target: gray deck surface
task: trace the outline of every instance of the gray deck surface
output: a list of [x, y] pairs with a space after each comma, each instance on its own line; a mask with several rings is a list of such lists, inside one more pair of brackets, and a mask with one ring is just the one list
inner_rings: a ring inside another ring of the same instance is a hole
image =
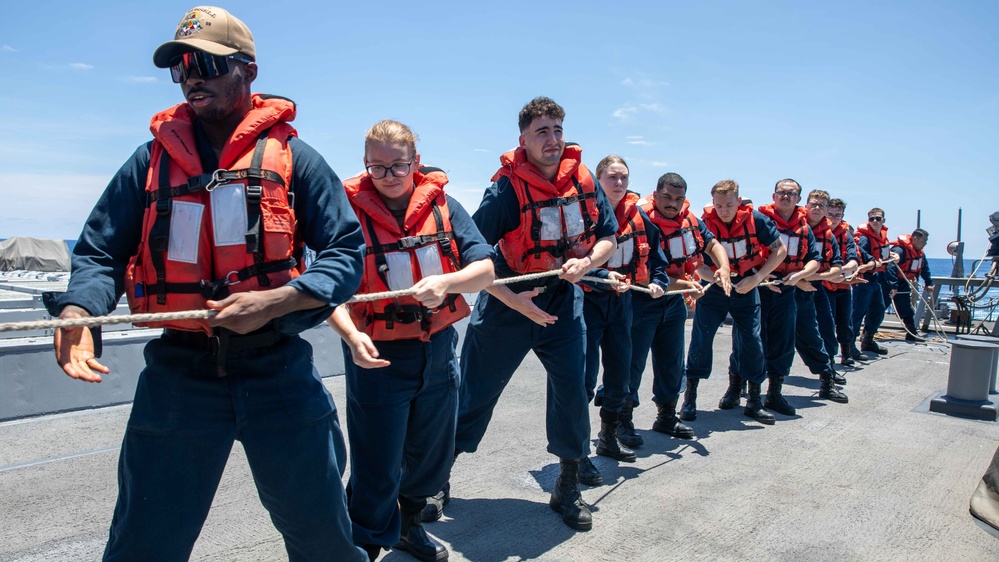
[[[890, 560], [999, 561], [999, 542], [977, 529], [967, 512], [968, 501], [999, 441], [999, 425], [925, 413], [927, 400], [946, 386], [949, 355], [946, 346], [885, 342], [891, 354], [858, 370], [847, 370], [850, 405], [838, 405], [815, 399], [819, 382], [796, 360], [785, 391], [800, 413], [795, 419], [779, 416], [776, 426], [763, 426], [743, 416], [741, 408], [724, 412], [715, 408], [727, 382], [724, 374], [730, 339], [725, 328], [716, 340], [715, 375], [701, 385], [696, 441], [680, 441], [648, 430], [636, 464], [621, 464], [596, 456], [607, 483], [582, 492], [595, 511], [592, 532], [570, 531], [546, 504], [557, 473], [557, 460], [545, 452], [544, 421], [545, 376], [537, 360], [531, 355], [509, 384], [478, 453], [460, 456], [452, 476], [454, 498], [443, 519], [427, 528], [451, 547], [451, 560], [485, 562], [532, 560], [562, 561], [765, 560]], [[95, 560], [101, 554], [116, 495], [116, 463], [128, 405], [0, 423], [0, 561]], [[241, 448], [236, 445], [192, 560], [286, 560], [283, 543], [260, 505]], [[650, 428], [656, 410], [651, 402], [651, 366], [642, 385], [643, 405], [635, 411], [638, 428]], [[342, 376], [326, 379], [343, 418], [344, 384]], [[413, 560], [406, 553], [386, 552], [380, 560], [395, 562]], [[594, 439], [598, 429], [596, 408], [590, 411]]]

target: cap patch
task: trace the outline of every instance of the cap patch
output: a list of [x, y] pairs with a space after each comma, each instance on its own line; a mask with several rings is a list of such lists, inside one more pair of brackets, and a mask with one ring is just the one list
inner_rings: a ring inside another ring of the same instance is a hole
[[199, 11], [191, 11], [183, 18], [178, 27], [176, 34], [177, 37], [188, 37], [199, 32], [205, 27], [210, 26], [211, 22], [203, 20]]

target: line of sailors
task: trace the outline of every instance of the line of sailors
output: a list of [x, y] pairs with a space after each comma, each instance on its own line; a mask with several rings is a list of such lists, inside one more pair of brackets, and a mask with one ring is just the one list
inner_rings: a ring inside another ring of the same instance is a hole
[[[696, 436], [689, 423], [697, 418], [698, 383], [712, 374], [714, 334], [730, 314], [734, 323], [728, 387], [718, 406], [723, 410], [737, 407], [748, 384], [744, 415], [765, 424], [775, 424], [774, 413], [796, 414], [781, 392], [796, 351], [820, 382], [819, 398], [847, 404], [833, 360], [840, 351], [844, 365], [864, 357], [854, 341], [864, 322], [861, 350], [885, 353], [872, 337], [884, 315], [883, 284], [897, 290], [896, 301], [908, 303], [908, 280], [930, 278], [922, 252], [927, 237], [923, 230], [889, 244], [881, 210], [875, 208], [854, 232], [842, 219], [845, 203], [820, 190], [811, 191], [801, 207], [801, 184], [788, 178], [776, 183], [772, 203], [755, 208], [740, 197], [738, 183], [723, 179], [711, 189], [712, 201], [698, 217], [688, 198], [686, 181], [675, 172], [660, 176], [654, 192], [643, 195], [628, 190], [629, 169], [622, 157], [607, 156], [592, 174], [582, 162], [580, 147], [563, 141], [564, 109], [542, 96], [521, 109], [519, 147], [507, 153], [472, 217], [442, 190], [448, 179], [440, 169], [421, 167], [413, 133], [403, 124], [385, 120], [370, 129], [365, 142], [365, 173], [344, 183], [365, 233], [366, 255], [362, 292], [415, 288], [417, 295], [339, 308], [329, 322], [344, 340], [352, 469], [347, 493], [354, 540], [374, 560], [383, 548], [398, 547], [425, 561], [447, 560], [448, 550], [425, 531], [422, 523], [439, 519], [450, 498], [449, 471], [459, 454], [476, 452], [502, 392], [527, 353], [533, 350], [547, 372], [546, 429], [549, 452], [559, 458], [560, 473], [548, 503], [571, 529], [591, 529], [593, 518], [577, 484], [599, 485], [603, 478], [590, 460], [589, 401], [600, 407], [596, 453], [630, 463], [643, 442], [632, 421], [648, 356], [652, 356], [652, 399], [658, 411], [652, 429], [685, 440]], [[490, 287], [493, 279], [555, 270], [559, 276]], [[454, 323], [470, 313], [471, 317], [458, 360]], [[696, 303], [690, 344], [685, 361], [684, 330], [689, 304]], [[471, 312], [459, 293], [482, 290]], [[613, 284], [580, 281], [583, 275], [600, 276]], [[682, 406], [677, 409], [684, 378], [687, 382]]]

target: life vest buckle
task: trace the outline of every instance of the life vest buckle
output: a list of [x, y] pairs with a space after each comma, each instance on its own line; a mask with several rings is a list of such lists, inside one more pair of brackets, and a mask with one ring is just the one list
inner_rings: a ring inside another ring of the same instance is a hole
[[408, 237], [399, 238], [398, 245], [400, 249], [410, 249], [419, 246], [421, 239], [419, 236], [408, 236]]
[[212, 172], [211, 179], [205, 186], [206, 191], [210, 192], [218, 187], [226, 184], [230, 181], [226, 174], [228, 174], [228, 170], [223, 169], [219, 169]]

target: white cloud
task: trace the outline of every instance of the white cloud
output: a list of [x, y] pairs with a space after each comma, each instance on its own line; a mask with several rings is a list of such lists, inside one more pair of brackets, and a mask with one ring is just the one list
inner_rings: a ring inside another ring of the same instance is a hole
[[663, 168], [669, 167], [671, 165], [667, 162], [659, 161], [653, 161], [649, 163], [652, 167]]
[[624, 86], [644, 90], [668, 87], [669, 83], [665, 81], [658, 81], [647, 78], [634, 79], [629, 77], [622, 80], [621, 85]]
[[629, 102], [612, 112], [612, 117], [623, 120], [627, 120], [641, 112], [650, 113], [661, 114], [666, 111], [666, 107], [662, 104], [657, 102], [653, 103], [646, 103], [636, 104]]
[[612, 117], [623, 120], [626, 120], [633, 116], [638, 110], [638, 108], [630, 104], [628, 104], [615, 110], [611, 115]]
[[153, 83], [158, 82], [158, 78], [151, 76], [129, 76], [124, 78], [125, 81], [133, 83]]
[[657, 143], [639, 139], [637, 140], [629, 140], [625, 143], [631, 145], [646, 146], [653, 146]]
[[94, 66], [89, 64], [76, 62], [78, 63], [71, 63], [68, 65], [70, 69], [77, 70], [84, 70], [82, 71], [90, 70], [94, 68]]
[[7, 53], [11, 53], [18, 52], [18, 50], [11, 46], [6, 44], [2, 44], [4, 45], [0, 46], [0, 51]]
[[487, 153], [491, 152], [490, 150], [478, 148], [473, 148], [473, 151], [478, 152]]

